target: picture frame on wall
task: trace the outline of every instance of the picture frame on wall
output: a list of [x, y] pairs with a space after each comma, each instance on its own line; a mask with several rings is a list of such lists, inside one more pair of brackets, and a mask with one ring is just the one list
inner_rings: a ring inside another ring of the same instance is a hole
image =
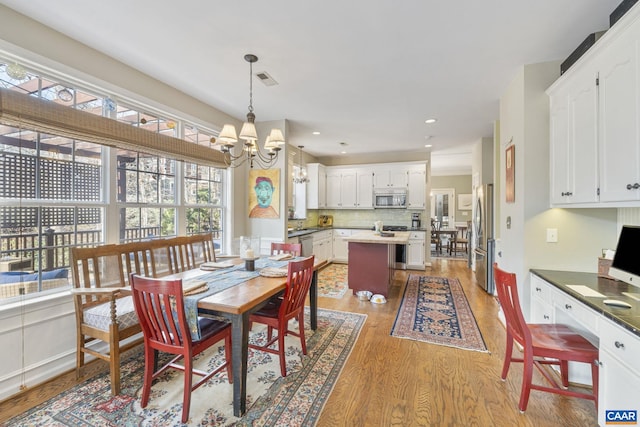
[[472, 194], [459, 194], [458, 197], [458, 210], [472, 210]]
[[505, 185], [506, 203], [515, 203], [515, 145], [511, 145], [505, 149], [505, 166], [506, 176]]
[[280, 218], [280, 169], [263, 169], [259, 170], [253, 169], [249, 173], [249, 218]]

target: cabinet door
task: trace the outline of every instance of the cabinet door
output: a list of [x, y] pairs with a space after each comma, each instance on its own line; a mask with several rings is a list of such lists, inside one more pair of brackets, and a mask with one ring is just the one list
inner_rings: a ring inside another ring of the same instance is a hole
[[408, 173], [408, 209], [424, 209], [426, 206], [426, 166], [422, 165], [419, 167], [412, 167]]
[[327, 207], [326, 195], [327, 193], [326, 176], [326, 171], [325, 167], [321, 165], [318, 171], [318, 187], [317, 198], [318, 198], [317, 202], [318, 208], [323, 208]]
[[409, 244], [407, 246], [407, 257], [406, 262], [408, 268], [417, 269], [424, 269], [425, 261], [425, 240], [409, 240]]
[[367, 208], [373, 208], [373, 172], [364, 170], [362, 171], [358, 171], [357, 176], [357, 207], [362, 209]]
[[631, 370], [616, 359], [610, 351], [600, 348], [599, 359], [600, 364], [599, 369], [598, 423], [601, 427], [606, 425], [606, 410], [634, 410], [640, 412], [640, 401], [637, 396], [640, 396], [640, 373]]
[[333, 261], [346, 262], [348, 261], [348, 243], [344, 239], [344, 237], [352, 235], [350, 230], [334, 230], [333, 239]]
[[569, 190], [569, 186], [567, 166], [569, 163], [568, 155], [569, 151], [569, 120], [568, 95], [566, 90], [561, 90], [550, 95], [550, 179], [551, 183], [550, 198], [551, 204], [566, 203], [566, 194]]
[[328, 208], [341, 208], [341, 175], [339, 171], [334, 171], [330, 172], [327, 172], [326, 179], [326, 203]]
[[569, 135], [567, 171], [568, 175], [568, 199], [570, 203], [586, 203], [598, 201], [598, 165], [597, 161], [598, 155], [598, 120], [597, 113], [598, 97], [595, 72], [589, 70], [576, 78], [570, 89], [569, 98]]
[[408, 169], [405, 167], [395, 167], [390, 169], [389, 174], [389, 186], [396, 188], [406, 188], [408, 185]]
[[340, 206], [343, 208], [357, 208], [357, 177], [355, 171], [343, 171], [341, 177], [341, 181], [340, 185], [341, 191], [341, 202]]
[[[604, 51], [598, 61], [601, 65], [599, 75], [600, 121], [599, 131], [600, 141], [600, 201], [604, 202], [636, 200], [640, 199], [640, 146], [638, 124], [639, 111], [638, 106], [639, 93], [637, 70], [637, 43], [633, 34], [624, 34]], [[638, 184], [639, 190], [633, 187]]]

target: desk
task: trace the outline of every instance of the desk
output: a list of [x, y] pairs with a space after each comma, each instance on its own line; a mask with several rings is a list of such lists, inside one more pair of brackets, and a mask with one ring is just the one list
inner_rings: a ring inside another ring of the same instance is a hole
[[[249, 322], [250, 313], [261, 307], [268, 299], [282, 291], [286, 288], [287, 277], [269, 278], [258, 276], [200, 300], [198, 304], [198, 309], [215, 312], [229, 319], [232, 326], [232, 360], [234, 411], [234, 416], [241, 417], [246, 411], [246, 383], [248, 352]], [[310, 323], [313, 330], [317, 329], [317, 271], [328, 263], [321, 260], [314, 265], [314, 273], [310, 290]], [[185, 280], [196, 278], [209, 272], [197, 269], [162, 278], [167, 279], [181, 278]], [[238, 258], [231, 260], [236, 263], [240, 263], [244, 261]]]

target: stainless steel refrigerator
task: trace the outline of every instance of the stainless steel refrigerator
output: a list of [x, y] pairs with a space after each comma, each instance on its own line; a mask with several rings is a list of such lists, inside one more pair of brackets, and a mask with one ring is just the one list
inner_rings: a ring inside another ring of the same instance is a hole
[[493, 224], [493, 184], [486, 184], [477, 188], [476, 193], [476, 199], [474, 208], [473, 227], [474, 251], [476, 271], [476, 281], [485, 291], [491, 294], [494, 294], [493, 264], [495, 257], [495, 244]]

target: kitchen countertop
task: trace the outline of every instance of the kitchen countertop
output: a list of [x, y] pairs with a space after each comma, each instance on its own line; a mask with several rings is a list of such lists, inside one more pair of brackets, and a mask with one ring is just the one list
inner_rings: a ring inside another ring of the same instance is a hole
[[[636, 335], [640, 336], [640, 302], [621, 294], [624, 292], [639, 293], [640, 289], [620, 281], [598, 277], [596, 273], [592, 273], [531, 269], [532, 273], [560, 289], [597, 312], [603, 315]], [[583, 285], [606, 296], [606, 298], [598, 297], [586, 297], [568, 287], [568, 285]], [[601, 301], [605, 299], [614, 299], [624, 301], [632, 305], [632, 308], [622, 308], [606, 305]]]
[[[297, 237], [314, 233], [320, 231], [327, 230], [340, 229], [363, 230], [372, 230], [373, 226], [369, 227], [363, 226], [342, 226], [334, 225], [330, 227], [308, 227], [303, 229], [297, 230], [295, 229], [288, 232], [288, 237], [290, 238]], [[411, 228], [407, 228], [407, 232], [416, 231], [429, 231], [424, 228]]]
[[384, 237], [372, 230], [363, 230], [350, 236], [345, 236], [343, 239], [348, 242], [382, 244], [407, 244], [409, 239], [410, 233], [409, 231], [393, 231], [388, 233], [394, 233], [394, 236]]

